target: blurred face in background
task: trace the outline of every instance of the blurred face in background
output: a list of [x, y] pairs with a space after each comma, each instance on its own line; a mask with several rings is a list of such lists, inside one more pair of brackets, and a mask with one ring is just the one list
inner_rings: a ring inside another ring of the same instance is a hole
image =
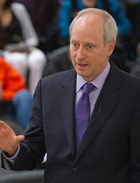
[[3, 7], [4, 3], [5, 5], [6, 0], [0, 0], [0, 7]]
[[82, 0], [82, 2], [84, 5], [85, 6], [88, 8], [91, 7], [95, 7], [96, 3], [97, 0]]

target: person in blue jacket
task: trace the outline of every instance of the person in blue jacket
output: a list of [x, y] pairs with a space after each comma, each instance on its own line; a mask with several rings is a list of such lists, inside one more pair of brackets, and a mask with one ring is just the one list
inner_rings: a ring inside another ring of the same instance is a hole
[[[77, 12], [83, 9], [90, 7], [95, 7], [101, 9], [105, 9], [108, 11], [109, 11], [116, 21], [117, 22], [118, 30], [119, 35], [123, 37], [124, 36], [131, 34], [131, 25], [128, 19], [125, 14], [123, 7], [119, 1], [117, 0], [64, 0], [61, 5], [60, 10], [59, 24], [59, 28], [60, 32], [59, 33], [61, 38], [69, 38], [69, 26], [73, 17], [71, 17], [72, 14], [77, 8]], [[75, 6], [75, 8], [73, 7], [71, 6]], [[106, 3], [104, 2], [106, 1]]]

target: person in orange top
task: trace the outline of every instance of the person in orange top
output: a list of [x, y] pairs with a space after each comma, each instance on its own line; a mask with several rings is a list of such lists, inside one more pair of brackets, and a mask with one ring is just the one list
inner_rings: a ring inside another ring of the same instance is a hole
[[[28, 89], [26, 87], [25, 81], [24, 77], [7, 62], [6, 61], [3, 57], [0, 56], [0, 102], [3, 101], [11, 101], [14, 109], [15, 113], [12, 114], [15, 118], [17, 122], [19, 122], [22, 127], [26, 128], [27, 126], [30, 115], [31, 114], [33, 97], [32, 96]], [[3, 114], [0, 114], [0, 116], [1, 118]]]
[[2, 91], [1, 91], [2, 96], [0, 96], [0, 101], [1, 99], [4, 100], [11, 100], [19, 90], [24, 89], [26, 88], [25, 83], [25, 79], [19, 74], [17, 70], [16, 70], [8, 63], [7, 63], [3, 57], [0, 57], [0, 86]]

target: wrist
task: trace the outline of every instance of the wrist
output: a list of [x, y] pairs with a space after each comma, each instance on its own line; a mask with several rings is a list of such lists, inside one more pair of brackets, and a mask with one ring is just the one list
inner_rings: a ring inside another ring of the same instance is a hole
[[5, 153], [7, 157], [11, 157], [15, 155], [18, 149], [18, 147], [13, 150], [7, 152], [3, 152]]

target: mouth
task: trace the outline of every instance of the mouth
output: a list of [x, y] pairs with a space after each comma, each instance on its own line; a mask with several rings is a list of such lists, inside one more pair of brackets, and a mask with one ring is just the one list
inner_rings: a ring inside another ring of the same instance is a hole
[[80, 64], [78, 63], [76, 64], [78, 69], [84, 69], [89, 65], [87, 64]]

